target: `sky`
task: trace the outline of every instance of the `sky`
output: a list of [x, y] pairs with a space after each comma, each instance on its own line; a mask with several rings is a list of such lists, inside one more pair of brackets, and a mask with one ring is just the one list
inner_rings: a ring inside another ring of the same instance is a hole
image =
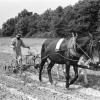
[[13, 18], [18, 15], [18, 13], [22, 11], [24, 9], [26, 9], [31, 12], [41, 14], [45, 11], [50, 8], [53, 10], [57, 8], [59, 6], [65, 7], [69, 5], [73, 5], [79, 1], [80, 0], [0, 0], [0, 28], [1, 28], [3, 23], [7, 21], [7, 19]]

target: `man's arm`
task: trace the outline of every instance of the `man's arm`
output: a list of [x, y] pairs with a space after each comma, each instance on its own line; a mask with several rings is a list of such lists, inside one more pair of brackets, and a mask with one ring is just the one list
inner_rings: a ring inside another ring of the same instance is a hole
[[16, 43], [15, 38], [11, 40], [11, 47], [14, 48], [16, 47]]
[[21, 46], [25, 48], [29, 48], [30, 50], [30, 47], [24, 44], [24, 43], [21, 39]]

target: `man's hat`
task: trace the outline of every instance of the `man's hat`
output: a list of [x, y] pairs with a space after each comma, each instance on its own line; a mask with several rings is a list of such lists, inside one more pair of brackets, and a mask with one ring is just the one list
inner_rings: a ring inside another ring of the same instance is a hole
[[16, 37], [21, 37], [22, 35], [21, 34], [17, 34]]

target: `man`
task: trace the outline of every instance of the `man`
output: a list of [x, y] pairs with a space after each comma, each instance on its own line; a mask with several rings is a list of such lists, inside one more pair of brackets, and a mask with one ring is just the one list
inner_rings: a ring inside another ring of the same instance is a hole
[[22, 56], [21, 47], [27, 48], [31, 48], [30, 47], [25, 45], [21, 38], [21, 34], [17, 34], [15, 38], [13, 38], [11, 42], [11, 46], [13, 50], [13, 55], [15, 60], [16, 58], [16, 63], [18, 67], [18, 65], [19, 60], [21, 65], [22, 63]]

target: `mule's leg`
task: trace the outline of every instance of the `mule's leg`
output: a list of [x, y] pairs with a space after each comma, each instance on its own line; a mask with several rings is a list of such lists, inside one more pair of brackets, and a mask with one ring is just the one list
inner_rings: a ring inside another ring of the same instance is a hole
[[47, 70], [47, 66], [49, 65], [50, 61], [48, 58], [45, 64], [43, 69], [43, 73], [45, 73]]
[[88, 83], [87, 75], [87, 73], [86, 69], [80, 69], [79, 72], [79, 74], [83, 76], [83, 78], [86, 88], [89, 84]]
[[56, 63], [57, 73], [57, 78], [60, 78], [60, 72], [59, 67], [61, 67], [57, 64]]
[[65, 77], [65, 64], [63, 64], [62, 67], [63, 73]]
[[51, 70], [55, 63], [51, 61], [48, 67], [47, 68], [49, 80], [50, 83], [53, 84], [53, 82], [51, 74]]
[[77, 80], [78, 76], [78, 69], [77, 65], [75, 66], [74, 64], [73, 68], [74, 68], [75, 75], [73, 79], [71, 80], [70, 85], [72, 84]]
[[84, 69], [84, 76], [83, 74], [84, 78], [84, 82], [87, 87], [88, 85], [87, 73], [86, 69]]
[[39, 80], [42, 81], [41, 77], [42, 73], [43, 67], [47, 59], [48, 58], [44, 59], [41, 61], [41, 63], [39, 69]]
[[66, 63], [66, 71], [65, 75], [66, 81], [66, 88], [69, 88], [69, 77], [70, 79], [69, 73], [70, 69], [70, 65], [67, 65]]
[[63, 64], [64, 65], [59, 65], [58, 67], [58, 63], [56, 67], [57, 67], [57, 77], [60, 78], [60, 71], [59, 67], [61, 67], [64, 75], [65, 77], [65, 65]]

